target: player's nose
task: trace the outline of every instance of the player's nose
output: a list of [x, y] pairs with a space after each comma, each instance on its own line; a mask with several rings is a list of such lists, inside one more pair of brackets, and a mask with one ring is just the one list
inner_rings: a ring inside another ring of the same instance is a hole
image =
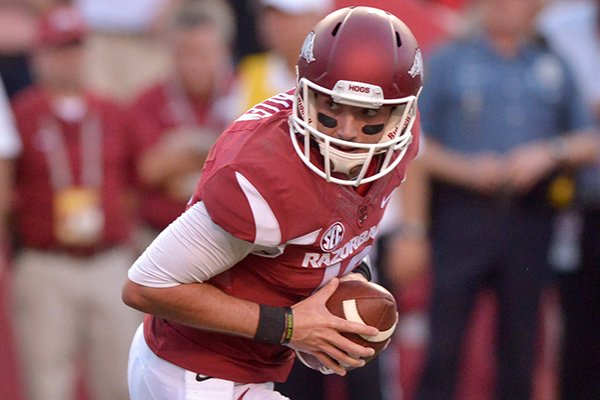
[[335, 134], [337, 138], [347, 141], [353, 142], [356, 141], [358, 130], [359, 132], [359, 127], [356, 120], [352, 115], [348, 113], [343, 114], [338, 116], [337, 120], [338, 124]]

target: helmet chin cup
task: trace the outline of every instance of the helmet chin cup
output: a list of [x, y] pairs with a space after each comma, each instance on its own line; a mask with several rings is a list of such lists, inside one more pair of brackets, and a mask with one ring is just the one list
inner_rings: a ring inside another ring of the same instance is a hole
[[[357, 154], [347, 153], [337, 149], [323, 142], [319, 142], [319, 147], [321, 155], [330, 160], [331, 170], [334, 173], [342, 174], [351, 178], [358, 176], [362, 168], [361, 167], [367, 163], [367, 153], [359, 153]], [[326, 155], [327, 151], [330, 152], [329, 156]]]

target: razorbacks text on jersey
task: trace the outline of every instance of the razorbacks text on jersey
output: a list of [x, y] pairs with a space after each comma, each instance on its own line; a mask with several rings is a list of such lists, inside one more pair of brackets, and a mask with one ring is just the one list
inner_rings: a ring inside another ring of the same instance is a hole
[[[374, 182], [363, 197], [352, 187], [327, 182], [305, 166], [292, 147], [288, 123], [292, 105], [292, 93], [286, 92], [273, 97], [254, 107], [232, 124], [221, 136], [207, 159], [201, 180], [190, 202], [202, 201], [214, 222], [233, 236], [255, 244], [255, 251], [228, 270], [212, 278], [208, 282], [235, 297], [273, 306], [290, 306], [307, 297], [334, 277], [340, 277], [352, 271], [370, 253], [389, 195], [402, 181], [407, 163], [415, 156], [418, 146], [418, 131], [404, 159], [395, 171]], [[157, 355], [188, 370], [205, 375], [244, 383], [281, 382], [286, 379], [292, 366], [293, 352], [288, 347], [263, 343], [249, 339], [200, 330], [171, 322], [156, 316], [147, 316], [144, 324], [146, 342]]]

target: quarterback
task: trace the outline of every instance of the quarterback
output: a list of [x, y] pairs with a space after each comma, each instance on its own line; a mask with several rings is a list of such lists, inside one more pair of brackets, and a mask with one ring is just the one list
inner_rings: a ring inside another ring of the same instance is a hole
[[220, 137], [206, 160], [202, 177], [184, 213], [157, 237], [130, 269], [123, 291], [123, 302], [148, 314], [132, 342], [129, 365], [129, 386], [132, 400], [203, 399], [285, 399], [273, 389], [273, 382], [285, 381], [292, 365], [295, 350], [311, 353], [326, 367], [343, 376], [347, 367], [361, 367], [374, 350], [354, 343], [341, 335], [346, 332], [370, 336], [379, 334], [376, 328], [334, 317], [324, 304], [342, 279], [369, 279], [368, 259], [389, 195], [403, 181], [406, 167], [418, 150], [417, 100], [422, 84], [422, 61], [419, 47], [408, 27], [394, 15], [371, 7], [351, 7], [338, 10], [325, 17], [307, 36], [299, 57], [297, 87], [258, 104], [235, 121]]

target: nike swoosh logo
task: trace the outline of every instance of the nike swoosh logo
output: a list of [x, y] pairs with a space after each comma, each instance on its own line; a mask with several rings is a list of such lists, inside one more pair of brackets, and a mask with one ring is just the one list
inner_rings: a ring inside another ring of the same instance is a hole
[[212, 377], [208, 376], [200, 375], [202, 374], [197, 374], [196, 377], [196, 381], [201, 382], [205, 381], [209, 379], [212, 379]]
[[396, 190], [395, 188], [388, 196], [383, 198], [381, 204], [381, 208], [385, 208], [388, 203], [391, 199], [393, 195]]

